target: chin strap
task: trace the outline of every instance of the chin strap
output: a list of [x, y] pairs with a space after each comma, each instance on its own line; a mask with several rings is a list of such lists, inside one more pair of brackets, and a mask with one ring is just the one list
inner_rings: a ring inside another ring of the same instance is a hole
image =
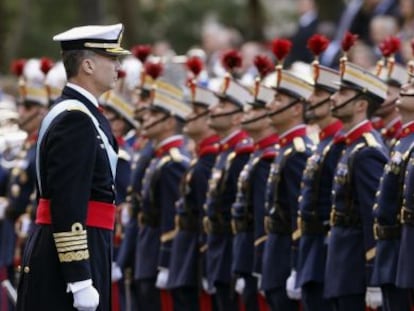
[[216, 114], [212, 114], [211, 113], [210, 118], [216, 118], [225, 116], [229, 116], [243, 111], [242, 108], [238, 108], [238, 109], [230, 111], [230, 112]]
[[357, 93], [357, 94], [341, 104], [340, 105], [333, 108], [331, 108], [331, 112], [335, 111], [341, 108], [350, 103], [362, 95], [361, 93]]
[[168, 119], [171, 115], [167, 114], [165, 116], [160, 119], [155, 121], [148, 125], [142, 128], [145, 130], [147, 130], [155, 126], [156, 125], [161, 123]]
[[267, 113], [268, 116], [270, 117], [281, 113], [288, 109], [294, 105], [300, 102], [302, 100], [298, 99], [295, 99], [286, 106], [275, 111]]
[[204, 112], [199, 114], [194, 116], [194, 117], [186, 119], [185, 122], [187, 124], [196, 120], [209, 114], [209, 111], [207, 110]]
[[242, 125], [244, 125], [248, 124], [253, 123], [266, 117], [270, 117], [269, 116], [267, 112], [265, 113], [264, 114], [254, 118], [247, 120], [241, 122]]

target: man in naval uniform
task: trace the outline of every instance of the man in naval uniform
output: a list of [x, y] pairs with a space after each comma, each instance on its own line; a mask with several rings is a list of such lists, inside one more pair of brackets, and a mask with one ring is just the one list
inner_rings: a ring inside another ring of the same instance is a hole
[[183, 100], [182, 91], [163, 81], [158, 80], [150, 106], [149, 116], [143, 121], [143, 134], [154, 142], [154, 154], [146, 170], [142, 181], [141, 200], [141, 209], [138, 215], [139, 227], [137, 242], [135, 274], [137, 281], [137, 308], [141, 310], [161, 310], [161, 300], [160, 289], [165, 290], [167, 286], [172, 241], [176, 233], [174, 225], [175, 203], [179, 198], [179, 186], [182, 178], [189, 165], [190, 159], [184, 144], [184, 138], [180, 133], [185, 118], [190, 112], [188, 105]]
[[213, 165], [219, 150], [218, 142], [219, 138], [208, 125], [209, 107], [217, 103], [218, 99], [212, 91], [195, 85], [195, 81], [191, 81], [191, 94], [192, 111], [187, 117], [184, 131], [195, 143], [196, 156], [181, 182], [180, 189], [181, 198], [176, 203], [176, 226], [177, 234], [173, 241], [169, 271], [168, 287], [172, 290], [175, 311], [200, 311], [201, 300], [199, 300], [201, 278], [204, 266], [203, 255], [200, 251], [206, 241], [202, 229], [202, 220], [204, 213], [203, 208], [206, 198], [208, 183]]
[[[376, 196], [376, 201], [374, 205], [374, 236], [376, 240], [376, 253], [372, 278], [373, 284], [381, 287], [382, 295], [383, 299], [382, 304], [382, 310], [386, 311], [401, 310], [409, 310], [409, 294], [407, 290], [396, 287], [396, 282], [398, 257], [400, 246], [401, 229], [400, 216], [403, 200], [404, 182], [405, 170], [411, 151], [414, 137], [411, 133], [409, 122], [411, 122], [410, 113], [406, 113], [406, 103], [398, 108], [395, 125], [401, 122], [401, 113], [403, 123], [396, 133], [397, 138], [393, 138], [394, 142], [390, 145], [390, 158], [384, 170]], [[387, 97], [378, 110], [383, 111], [390, 110], [397, 110], [396, 104], [398, 99], [401, 85], [405, 85], [408, 80], [407, 68], [395, 63], [393, 59], [388, 59], [386, 67], [383, 67], [380, 76], [388, 85]], [[389, 127], [388, 133], [396, 132], [396, 127]], [[374, 309], [380, 305], [371, 303], [370, 307]]]
[[236, 200], [232, 207], [233, 252], [232, 259], [232, 273], [236, 279], [235, 288], [241, 297], [246, 311], [259, 310], [258, 293], [258, 279], [256, 275], [260, 270], [265, 236], [264, 229], [265, 197], [265, 185], [269, 174], [270, 166], [274, 159], [278, 146], [278, 136], [267, 113], [266, 104], [273, 100], [276, 93], [274, 89], [256, 83], [254, 91], [255, 97], [253, 101], [248, 103], [249, 106], [242, 119], [242, 127], [254, 141], [254, 150], [239, 176]]
[[123, 29], [122, 23], [108, 26], [90, 26], [76, 27], [55, 36], [54, 41], [60, 41], [63, 61], [67, 75], [68, 82], [60, 97], [43, 120], [40, 129], [36, 153], [37, 171], [37, 181], [40, 198], [36, 216], [36, 226], [27, 243], [22, 262], [23, 267], [18, 292], [17, 310], [111, 310], [111, 285], [112, 233], [114, 228], [115, 206], [115, 191], [114, 184], [117, 159], [117, 145], [107, 120], [98, 108], [98, 98], [105, 92], [115, 86], [120, 64], [117, 57], [130, 53], [120, 47]]
[[[270, 118], [279, 135], [279, 141], [280, 149], [271, 167], [266, 187], [266, 198], [265, 229], [268, 237], [265, 243], [262, 264], [262, 281], [261, 288], [265, 291], [266, 299], [272, 311], [279, 310], [299, 310], [299, 303], [295, 300], [300, 298], [300, 291], [295, 285], [296, 273], [298, 244], [300, 235], [297, 225], [298, 201], [303, 171], [305, 167], [307, 159], [313, 151], [313, 145], [306, 132], [306, 126], [304, 122], [304, 115], [305, 103], [313, 91], [311, 84], [278, 66], [275, 77], [271, 86], [275, 88], [277, 94], [272, 101], [267, 104]], [[286, 293], [288, 277], [291, 280], [288, 287], [292, 293]]]
[[332, 194], [331, 228], [328, 240], [327, 260], [325, 274], [325, 295], [332, 300], [333, 310], [337, 311], [346, 310], [365, 311], [365, 295], [368, 301], [381, 299], [378, 288], [372, 287], [370, 280], [375, 252], [375, 245], [373, 233], [373, 209], [375, 194], [378, 188], [381, 175], [388, 156], [388, 152], [378, 132], [374, 130], [369, 119], [386, 97], [387, 85], [376, 76], [357, 66], [343, 59], [339, 90], [332, 97], [332, 114], [343, 122], [345, 141], [346, 145], [335, 172]]
[[333, 177], [343, 146], [339, 139], [342, 126], [341, 122], [331, 115], [330, 106], [330, 96], [339, 88], [334, 82], [339, 80], [339, 72], [313, 62], [312, 66], [314, 83], [313, 92], [306, 107], [305, 117], [310, 124], [319, 125], [319, 142], [313, 155], [308, 159], [302, 180], [301, 194], [299, 198], [299, 223], [301, 234], [299, 245], [297, 280], [298, 285], [301, 289], [303, 306], [305, 311], [327, 311], [331, 310], [330, 302], [323, 298], [324, 276], [326, 257], [326, 239], [329, 228], [329, 218], [331, 207], [331, 194]]

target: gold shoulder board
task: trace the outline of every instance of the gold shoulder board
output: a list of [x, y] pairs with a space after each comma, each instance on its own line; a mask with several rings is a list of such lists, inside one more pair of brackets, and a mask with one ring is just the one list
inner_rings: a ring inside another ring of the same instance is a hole
[[301, 137], [295, 137], [293, 140], [293, 145], [296, 152], [305, 152], [306, 148], [306, 146], [303, 138]]

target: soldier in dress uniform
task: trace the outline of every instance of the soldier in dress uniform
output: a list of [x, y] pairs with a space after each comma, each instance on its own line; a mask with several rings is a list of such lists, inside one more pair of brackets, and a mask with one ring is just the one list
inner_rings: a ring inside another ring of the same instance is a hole
[[8, 269], [8, 277], [14, 284], [14, 265], [19, 265], [25, 241], [30, 227], [31, 219], [31, 215], [35, 201], [36, 182], [35, 163], [35, 149], [40, 122], [47, 111], [48, 98], [44, 84], [45, 75], [41, 69], [41, 63], [39, 59], [30, 59], [23, 64], [20, 71], [19, 86], [20, 97], [18, 103], [19, 126], [23, 131], [27, 133], [27, 137], [19, 153], [14, 161], [15, 165], [9, 172], [6, 196], [8, 200], [0, 238], [1, 238], [3, 263]]
[[376, 76], [352, 63], [348, 62], [344, 56], [341, 61], [341, 77], [338, 91], [332, 97], [332, 114], [342, 121], [344, 127], [345, 147], [337, 166], [334, 178], [332, 195], [331, 228], [328, 240], [328, 248], [325, 275], [325, 297], [332, 299], [333, 310], [365, 310], [365, 295], [367, 301], [375, 302], [381, 298], [379, 289], [371, 286], [370, 282], [373, 262], [375, 255], [375, 244], [373, 234], [373, 208], [375, 195], [383, 169], [388, 157], [388, 152], [379, 134], [373, 128], [369, 118], [375, 110], [386, 98], [387, 85]]
[[179, 198], [179, 186], [185, 172], [189, 166], [188, 152], [184, 148], [184, 138], [180, 134], [184, 119], [190, 111], [188, 105], [184, 103], [181, 90], [166, 82], [158, 81], [150, 107], [149, 116], [143, 121], [143, 134], [154, 141], [154, 154], [142, 180], [141, 203], [141, 209], [138, 215], [139, 227], [137, 242], [135, 274], [137, 279], [137, 308], [143, 310], [161, 310], [161, 304], [160, 289], [166, 289], [167, 285], [172, 241], [176, 233], [174, 226], [175, 203]]
[[115, 208], [115, 189], [114, 185], [117, 157], [117, 143], [111, 132], [110, 125], [98, 108], [98, 98], [106, 91], [115, 86], [120, 64], [117, 57], [130, 53], [120, 47], [123, 29], [122, 23], [108, 26], [88, 26], [76, 27], [57, 35], [53, 39], [60, 42], [63, 61], [66, 70], [68, 81], [60, 97], [43, 120], [40, 128], [36, 153], [36, 173], [40, 200], [37, 207], [36, 226], [26, 245], [22, 263], [23, 267], [18, 290], [17, 310], [111, 310], [111, 277], [112, 233], [114, 228]]
[[[234, 290], [231, 273], [232, 251], [231, 206], [235, 201], [237, 189], [237, 179], [243, 167], [247, 162], [253, 146], [246, 132], [241, 129], [241, 120], [243, 116], [243, 109], [247, 103], [252, 101], [252, 97], [249, 91], [227, 74], [222, 81], [222, 89], [216, 94], [219, 99], [218, 104], [211, 106], [210, 111], [209, 126], [215, 130], [220, 137], [220, 152], [214, 165], [209, 183], [205, 208], [206, 215], [203, 220], [204, 229], [207, 234], [206, 272], [208, 291], [215, 291], [214, 300], [219, 311], [231, 311], [238, 310], [237, 295]], [[223, 56], [223, 62], [227, 59], [233, 59], [232, 63], [240, 63], [241, 57], [233, 50]], [[234, 68], [227, 67], [229, 71]]]
[[[300, 185], [307, 158], [312, 154], [313, 145], [306, 133], [306, 126], [304, 122], [304, 114], [305, 104], [312, 92], [311, 84], [287, 71], [279, 64], [276, 68], [276, 72], [271, 85], [276, 91], [276, 96], [267, 106], [269, 110], [269, 115], [279, 135], [280, 150], [271, 167], [266, 187], [266, 200], [265, 229], [267, 233], [267, 238], [264, 248], [262, 268], [262, 288], [265, 292], [267, 302], [271, 310], [299, 310], [299, 303], [295, 299], [300, 299], [299, 289], [295, 286], [298, 244], [300, 235], [297, 226], [298, 200], [300, 192]], [[287, 41], [277, 38], [273, 43], [273, 50], [277, 51], [283, 48]], [[291, 279], [289, 286], [290, 296], [287, 296], [287, 278]], [[279, 62], [284, 58], [280, 57]]]
[[380, 46], [381, 51], [383, 55], [383, 58], [377, 62], [376, 74], [388, 84], [387, 98], [375, 112], [374, 116], [379, 117], [382, 121], [383, 126], [380, 132], [386, 144], [390, 147], [393, 145], [398, 138], [402, 127], [401, 117], [396, 105], [396, 103], [401, 85], [408, 81], [406, 80], [402, 81], [393, 77], [407, 77], [406, 69], [397, 63], [396, 62], [394, 57], [395, 53], [398, 53], [398, 49], [400, 45], [400, 40], [396, 37], [390, 37], [385, 39]]
[[[407, 290], [396, 287], [396, 276], [401, 233], [400, 213], [403, 202], [402, 199], [403, 194], [405, 170], [414, 138], [406, 124], [413, 120], [405, 116], [402, 128], [402, 135], [398, 129], [399, 138], [391, 145], [390, 154], [390, 158], [385, 168], [376, 196], [376, 201], [374, 207], [374, 236], [376, 240], [376, 253], [372, 278], [372, 283], [381, 287], [382, 295], [383, 299], [382, 304], [382, 310], [386, 311], [401, 310], [409, 310], [409, 295]], [[396, 63], [391, 55], [387, 60], [387, 64], [379, 75], [388, 85], [387, 98], [378, 110], [397, 110], [396, 103], [401, 85], [407, 84], [408, 78], [407, 69]], [[405, 115], [405, 106], [403, 105], [396, 114], [397, 125], [400, 118], [400, 113]], [[378, 306], [371, 305], [372, 309]], [[385, 112], [385, 116], [389, 115]]]
[[195, 78], [190, 83], [190, 92], [192, 107], [192, 111], [186, 120], [184, 131], [195, 143], [196, 156], [181, 182], [180, 189], [180, 199], [176, 203], [176, 226], [177, 234], [173, 241], [169, 271], [168, 287], [172, 289], [174, 305], [174, 310], [193, 311], [200, 310], [199, 294], [204, 263], [200, 249], [205, 242], [202, 229], [203, 207], [206, 197], [208, 182], [219, 148], [218, 142], [219, 138], [212, 129], [208, 127], [209, 107], [214, 105], [219, 101], [212, 91], [196, 85]]
[[265, 185], [269, 174], [270, 166], [273, 161], [277, 151], [278, 136], [267, 113], [266, 104], [273, 100], [276, 93], [274, 89], [256, 83], [254, 91], [255, 97], [253, 101], [249, 102], [249, 106], [242, 119], [242, 127], [254, 141], [254, 150], [251, 154], [248, 161], [239, 175], [236, 200], [232, 207], [233, 250], [232, 261], [232, 272], [236, 280], [235, 289], [241, 296], [245, 311], [259, 310], [258, 291], [258, 281], [257, 274], [260, 274], [263, 249], [265, 238], [264, 228], [265, 196]]
[[[413, 262], [414, 258], [412, 248], [414, 241], [414, 203], [413, 199], [414, 179], [414, 147], [412, 141], [410, 146], [403, 158], [406, 167], [405, 171], [405, 175], [403, 183], [402, 204], [400, 219], [402, 226], [400, 246], [398, 259], [396, 279], [396, 284], [398, 287], [410, 290], [411, 294], [414, 288], [414, 275]], [[412, 60], [408, 64], [409, 67], [408, 72], [410, 77], [408, 83], [402, 86], [399, 99], [397, 102], [398, 109], [400, 110], [404, 126], [400, 136], [400, 140], [405, 140], [405, 137], [411, 137], [411, 142], [414, 134], [414, 85], [413, 81], [414, 73], [414, 64]], [[412, 299], [410, 304], [413, 304]]]
[[[305, 117], [309, 123], [318, 125], [320, 129], [319, 136], [319, 142], [313, 155], [308, 159], [302, 180], [301, 195], [299, 199], [299, 223], [301, 234], [299, 245], [297, 284], [301, 287], [303, 307], [305, 311], [330, 311], [331, 307], [329, 301], [323, 298], [324, 276], [326, 257], [326, 240], [329, 229], [329, 218], [331, 207], [331, 195], [333, 175], [344, 145], [340, 141], [342, 125], [340, 121], [331, 115], [330, 106], [330, 97], [339, 88], [334, 82], [339, 80], [339, 72], [320, 65], [316, 59], [312, 64], [314, 84], [313, 92], [306, 107]], [[314, 35], [308, 42], [308, 46], [312, 46], [315, 41], [328, 42], [324, 36]]]

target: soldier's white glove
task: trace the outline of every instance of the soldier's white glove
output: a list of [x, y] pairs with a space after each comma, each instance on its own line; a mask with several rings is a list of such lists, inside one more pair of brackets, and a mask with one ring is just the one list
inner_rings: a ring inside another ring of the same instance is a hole
[[157, 276], [156, 283], [156, 287], [160, 289], [164, 289], [167, 287], [167, 283], [169, 274], [169, 270], [165, 268], [160, 268], [160, 269]]
[[68, 284], [68, 291], [71, 291], [73, 294], [74, 304], [73, 302], [73, 307], [79, 311], [95, 311], [99, 304], [99, 294], [92, 284], [92, 280], [84, 280], [86, 281], [81, 281]]
[[213, 285], [213, 287], [210, 287], [207, 279], [206, 278], [202, 278], [202, 287], [203, 289], [207, 294], [211, 295], [216, 293], [216, 289]]
[[296, 279], [297, 275], [295, 270], [292, 270], [291, 273], [286, 282], [286, 288], [287, 296], [291, 299], [296, 300], [300, 300], [301, 298], [301, 289], [300, 287], [296, 287]]
[[118, 263], [114, 262], [112, 264], [111, 276], [111, 280], [112, 282], [116, 282], [120, 280], [122, 278], [123, 274], [121, 268], [116, 264]]
[[366, 305], [367, 306], [372, 309], [376, 309], [381, 306], [382, 306], [382, 293], [380, 288], [378, 287], [367, 287], [365, 299]]
[[237, 279], [235, 283], [235, 291], [240, 295], [242, 295], [245, 289], [246, 283], [244, 278], [240, 277], [238, 278]]
[[0, 220], [4, 219], [5, 215], [6, 208], [8, 207], [8, 200], [4, 197], [0, 197]]

